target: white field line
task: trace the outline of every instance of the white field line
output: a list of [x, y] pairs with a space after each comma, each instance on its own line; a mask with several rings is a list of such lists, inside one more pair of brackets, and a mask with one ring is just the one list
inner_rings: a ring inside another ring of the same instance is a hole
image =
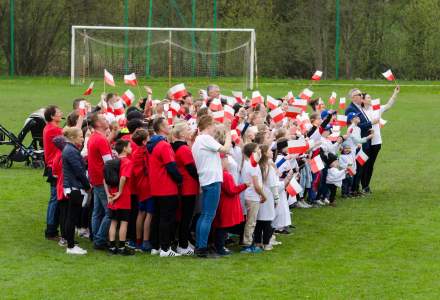
[[[396, 85], [392, 84], [378, 84], [358, 83], [324, 83], [320, 84], [315, 84], [312, 86], [365, 86], [386, 87], [393, 87]], [[440, 87], [440, 85], [434, 84], [398, 84], [402, 87]], [[308, 84], [299, 83], [295, 83], [271, 82], [262, 82], [257, 85], [306, 85]]]

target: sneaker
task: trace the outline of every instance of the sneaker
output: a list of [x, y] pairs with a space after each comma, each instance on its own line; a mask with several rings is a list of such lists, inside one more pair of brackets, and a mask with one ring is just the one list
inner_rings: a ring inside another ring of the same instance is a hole
[[270, 244], [274, 246], [281, 245], [282, 245], [282, 242], [276, 240], [275, 234], [274, 236], [273, 234], [270, 240]]
[[108, 250], [109, 254], [113, 255], [117, 255], [118, 253], [118, 248], [116, 247], [109, 247]]
[[83, 249], [78, 246], [74, 246], [73, 248], [67, 248], [66, 251], [67, 254], [79, 255], [83, 255], [87, 254], [87, 250]]
[[319, 200], [317, 200], [316, 203], [321, 206], [325, 206], [326, 205], [323, 201]]
[[144, 253], [149, 252], [153, 251], [152, 250], [152, 246], [150, 242], [148, 241], [143, 241], [142, 245], [141, 246], [136, 248], [136, 251], [139, 251]]
[[303, 208], [310, 208], [313, 206], [309, 204], [304, 201], [301, 201], [303, 206]]
[[216, 250], [216, 253], [221, 256], [227, 256], [232, 254], [232, 252], [226, 248], [224, 246], [223, 248]]
[[327, 205], [331, 204], [330, 203], [330, 201], [326, 198], [322, 201]]
[[159, 250], [155, 249], [151, 249], [151, 250], [150, 254], [153, 255], [159, 255], [161, 252], [160, 248]]
[[194, 250], [190, 247], [188, 246], [187, 248], [183, 248], [179, 247], [176, 248], [176, 252], [181, 255], [186, 256], [190, 256], [194, 255]]
[[67, 245], [67, 240], [63, 238], [60, 238], [59, 243], [58, 241], [58, 245], [62, 247], [66, 247]]
[[188, 247], [194, 250], [195, 250], [195, 246], [188, 241]]
[[244, 246], [240, 252], [241, 253], [247, 254], [249, 253], [253, 253], [252, 250], [252, 246], [245, 246], [245, 248]]
[[181, 256], [181, 254], [174, 252], [170, 247], [168, 251], [166, 251], [160, 250], [160, 257], [176, 257]]
[[263, 251], [263, 249], [259, 247], [255, 246], [251, 246], [252, 248], [252, 253], [262, 253]]
[[136, 248], [136, 244], [135, 241], [129, 241], [125, 243], [125, 246], [133, 250], [137, 249]]
[[126, 246], [122, 247], [124, 248], [119, 248], [118, 250], [118, 254], [125, 256], [130, 256], [135, 254], [135, 253], [134, 249], [132, 249]]
[[273, 250], [273, 246], [270, 244], [266, 245], [263, 246], [264, 251], [269, 251]]
[[255, 254], [263, 252], [263, 250], [259, 247], [252, 245], [250, 246], [245, 247], [239, 252], [242, 253], [246, 253], [246, 254], [250, 253]]
[[86, 239], [90, 238], [90, 234], [89, 229], [85, 228], [81, 228], [79, 231], [78, 235], [80, 236], [78, 237], [84, 238], [88, 238]]

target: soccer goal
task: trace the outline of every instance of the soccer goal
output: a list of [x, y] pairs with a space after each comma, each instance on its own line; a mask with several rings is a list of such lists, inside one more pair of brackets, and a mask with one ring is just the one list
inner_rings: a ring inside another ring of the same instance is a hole
[[115, 75], [121, 76], [135, 72], [139, 78], [155, 79], [159, 78], [168, 79], [169, 82], [187, 78], [203, 78], [209, 80], [228, 78], [243, 84], [243, 88], [253, 89], [256, 70], [256, 53], [255, 46], [256, 38], [254, 29], [224, 28], [171, 28], [137, 27], [89, 26], [71, 26], [71, 84], [78, 84], [86, 82], [91, 78], [98, 78], [102, 76], [104, 68]]

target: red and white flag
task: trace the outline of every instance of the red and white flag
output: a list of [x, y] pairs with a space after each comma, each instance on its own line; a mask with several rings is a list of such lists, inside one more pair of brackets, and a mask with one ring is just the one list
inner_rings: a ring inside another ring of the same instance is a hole
[[133, 103], [135, 99], [135, 95], [128, 89], [129, 90], [125, 91], [121, 98], [122, 98], [126, 105], [129, 106]]
[[380, 103], [380, 99], [373, 99], [371, 102], [372, 109], [375, 111], [378, 110], [380, 110], [381, 105]]
[[240, 123], [238, 126], [237, 124], [236, 130], [241, 134], [243, 131], [245, 127], [245, 122]]
[[388, 69], [388, 70], [381, 74], [389, 81], [391, 81], [395, 80], [395, 78], [391, 70], [392, 69]]
[[173, 115], [174, 116], [178, 115], [179, 112], [181, 107], [179, 103], [176, 101], [171, 101], [169, 108], [169, 111], [171, 111]]
[[339, 101], [339, 109], [345, 109], [346, 105], [346, 99], [345, 97], [341, 97]]
[[208, 95], [206, 90], [202, 89], [199, 91], [199, 92], [202, 98], [205, 102], [208, 100]]
[[334, 105], [336, 101], [337, 96], [336, 92], [332, 92], [330, 97], [329, 99], [329, 103], [330, 105]]
[[259, 153], [257, 152], [253, 152], [250, 157], [250, 162], [252, 166], [253, 167], [257, 167], [258, 163], [260, 159], [261, 158]]
[[332, 133], [327, 137], [327, 141], [328, 140], [332, 142], [336, 142], [339, 136], [340, 136], [340, 132], [338, 131], [333, 132], [332, 130]]
[[235, 144], [239, 144], [240, 140], [240, 135], [238, 130], [236, 129], [232, 130], [231, 131], [231, 139]]
[[226, 99], [227, 106], [228, 105], [232, 107], [237, 103], [237, 101], [235, 97], [227, 96], [222, 96], [220, 97]]
[[113, 105], [113, 114], [116, 116], [123, 115], [125, 112], [125, 110], [123, 102], [121, 99], [118, 99]]
[[300, 93], [299, 97], [302, 99], [306, 99], [307, 101], [311, 101], [310, 100], [313, 95], [313, 91], [311, 91], [311, 90], [307, 88], [305, 89]]
[[302, 111], [303, 111], [301, 107], [293, 106], [294, 105], [289, 105], [285, 114], [285, 116], [290, 118], [295, 119], [298, 115], [302, 113]]
[[83, 94], [85, 96], [90, 95], [92, 93], [94, 86], [94, 82], [91, 82], [89, 86]]
[[354, 167], [351, 166], [347, 167], [347, 172], [350, 176], [354, 176], [356, 173], [353, 168]]
[[368, 159], [369, 157], [364, 153], [362, 149], [357, 153], [356, 158], [356, 160], [362, 167]]
[[127, 124], [127, 120], [124, 114], [120, 115], [115, 117], [117, 118], [115, 118], [121, 128], [125, 128]]
[[104, 70], [104, 79], [105, 83], [111, 86], [115, 87], [115, 83], [113, 77], [114, 76], [105, 69]]
[[234, 116], [234, 112], [235, 112], [233, 108], [231, 106], [227, 105], [225, 105], [224, 108], [224, 116], [226, 119], [233, 120]]
[[209, 109], [213, 111], [218, 111], [222, 110], [222, 104], [220, 99], [219, 98], [216, 98], [212, 99], [212, 100], [210, 104]]
[[225, 114], [223, 110], [219, 111], [214, 111], [212, 114], [213, 119], [217, 122], [222, 123], [224, 122]]
[[345, 115], [337, 115], [336, 122], [335, 121], [336, 125], [337, 125], [341, 127], [347, 126], [347, 116]]
[[295, 197], [295, 196], [303, 191], [303, 189], [300, 184], [299, 184], [295, 178], [292, 178], [290, 182], [286, 188], [286, 190], [290, 196]]
[[252, 93], [251, 106], [254, 107], [258, 105], [259, 104], [263, 103], [263, 98], [260, 93], [259, 91], [253, 91]]
[[82, 116], [86, 116], [87, 112], [86, 101], [80, 101], [79, 104], [79, 115]]
[[287, 97], [288, 103], [288, 104], [292, 104], [295, 98], [292, 91], [289, 91], [287, 94], [286, 99]]
[[387, 122], [387, 120], [385, 120], [381, 118], [380, 117], [379, 124], [380, 128], [383, 128]]
[[185, 86], [182, 82], [181, 84], [178, 84], [170, 88], [169, 92], [170, 96], [173, 100], [181, 100], [187, 93]]
[[302, 154], [306, 152], [308, 150], [309, 146], [306, 140], [302, 139], [298, 139], [296, 140], [289, 140], [288, 143], [288, 153], [291, 154]]
[[321, 79], [323, 72], [318, 70], [316, 70], [311, 79], [315, 81], [319, 81]]
[[170, 109], [167, 113], [168, 126], [169, 124], [170, 126], [173, 125], [173, 117], [174, 119], [173, 113]]
[[270, 113], [269, 113], [272, 119], [275, 123], [279, 123], [279, 122], [283, 121], [284, 117], [284, 113], [282, 109], [279, 107], [276, 108], [270, 111]]
[[138, 83], [137, 80], [135, 73], [132, 73], [128, 75], [124, 75], [124, 83], [131, 86], [137, 86]]
[[292, 104], [294, 106], [302, 109], [302, 111], [306, 111], [307, 107], [307, 101], [308, 100], [304, 99], [295, 98]]
[[234, 98], [235, 98], [238, 103], [243, 104], [244, 104], [243, 95], [244, 94], [240, 91], [232, 91], [232, 94]]
[[314, 173], [316, 173], [324, 169], [324, 164], [319, 154], [313, 158], [314, 159], [309, 160], [310, 168], [311, 166], [311, 171]]
[[325, 109], [325, 105], [321, 97], [320, 99], [319, 97], [318, 102], [316, 108], [316, 109], [320, 111]]
[[274, 110], [275, 109], [279, 106], [280, 102], [279, 100], [275, 99], [269, 95], [267, 95], [267, 105], [270, 110]]

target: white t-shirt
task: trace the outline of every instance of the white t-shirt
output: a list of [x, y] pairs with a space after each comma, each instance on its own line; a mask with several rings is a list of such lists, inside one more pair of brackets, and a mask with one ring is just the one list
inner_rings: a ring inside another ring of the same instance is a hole
[[[243, 164], [243, 167], [241, 171], [242, 182], [247, 183], [251, 183], [253, 182], [252, 178], [253, 176], [257, 176], [258, 180], [260, 186], [262, 186], [262, 175], [259, 166], [253, 167], [251, 164], [249, 160], [245, 160]], [[259, 202], [261, 199], [259, 195], [256, 191], [253, 185], [249, 187], [244, 191], [244, 199], [250, 201]]]
[[197, 136], [194, 143], [192, 147], [192, 151], [198, 173], [199, 177], [199, 181], [201, 186], [205, 186], [211, 184], [215, 182], [223, 182], [223, 174], [220, 155], [218, 151], [222, 146], [221, 144], [216, 141], [213, 137], [207, 134], [202, 134]]
[[263, 189], [266, 196], [266, 201], [260, 205], [259, 211], [257, 216], [257, 220], [264, 221], [273, 221], [275, 218], [275, 209], [274, 196], [271, 190], [272, 187], [278, 188], [278, 183], [279, 181], [275, 171], [270, 165], [269, 167], [266, 182], [263, 183]]

